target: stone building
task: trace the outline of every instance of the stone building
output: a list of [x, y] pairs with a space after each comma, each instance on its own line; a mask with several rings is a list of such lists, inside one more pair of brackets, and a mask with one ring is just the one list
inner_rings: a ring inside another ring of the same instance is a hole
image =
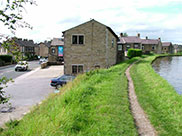
[[141, 45], [143, 46], [141, 46], [142, 52], [143, 52], [147, 54], [151, 52], [154, 53], [158, 54], [162, 53], [162, 46], [161, 39], [160, 38], [156, 39], [148, 39], [148, 37], [145, 38], [147, 39], [142, 39]]
[[49, 50], [51, 43], [51, 41], [47, 41], [39, 43], [39, 56], [41, 57], [48, 58]]
[[141, 40], [140, 35], [138, 32], [137, 36], [124, 36], [123, 33], [121, 33], [119, 38], [118, 45], [118, 46], [120, 49], [121, 47], [124, 52], [126, 57], [127, 55], [127, 53], [128, 49], [132, 48], [137, 49], [141, 49], [141, 45], [142, 39]]
[[172, 54], [173, 52], [173, 46], [171, 42], [162, 42], [162, 53]]
[[53, 38], [53, 40], [51, 42], [49, 49], [48, 62], [51, 64], [62, 64], [64, 60], [63, 50], [64, 46], [64, 39], [62, 38]]
[[93, 69], [100, 68], [107, 68], [117, 63], [117, 40], [118, 38], [111, 28], [105, 25], [100, 23], [93, 19], [87, 22], [72, 28], [63, 32], [64, 38], [64, 72], [65, 74], [69, 74], [76, 75], [76, 74], [89, 71]]
[[162, 45], [160, 37], [159, 39], [148, 39], [148, 37], [145, 38], [147, 39], [144, 39], [140, 38], [140, 34], [138, 32], [137, 36], [123, 36], [122, 32], [119, 37], [118, 46], [124, 46], [122, 47], [124, 52], [125, 52], [125, 56], [127, 56], [127, 53], [128, 49], [132, 48], [137, 49], [141, 49], [143, 53], [146, 53], [147, 54], [151, 52], [159, 54], [162, 52]]

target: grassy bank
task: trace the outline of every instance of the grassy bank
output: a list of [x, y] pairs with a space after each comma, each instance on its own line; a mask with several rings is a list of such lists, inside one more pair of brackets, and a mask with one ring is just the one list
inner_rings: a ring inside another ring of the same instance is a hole
[[124, 74], [127, 67], [137, 59], [133, 59], [122, 63], [106, 70], [105, 69], [99, 70], [82, 75], [78, 76], [73, 83], [69, 83], [62, 89], [60, 94], [54, 95], [37, 107], [30, 113], [25, 116], [22, 121], [16, 122], [12, 122], [8, 124], [9, 127], [1, 132], [0, 133], [1, 136], [50, 136], [71, 135], [75, 135], [106, 136], [104, 135], [119, 136], [133, 136], [138, 135], [134, 123], [133, 118], [130, 112], [129, 105], [127, 89], [127, 80]]
[[139, 102], [147, 114], [151, 122], [156, 129], [158, 131], [159, 135], [172, 136], [181, 136], [182, 134], [182, 96], [178, 95], [171, 85], [164, 79], [161, 77], [156, 73], [155, 72], [151, 66], [151, 62], [155, 59], [156, 56], [151, 56], [144, 59], [133, 66], [130, 72], [133, 80], [134, 81], [135, 89], [138, 99]]

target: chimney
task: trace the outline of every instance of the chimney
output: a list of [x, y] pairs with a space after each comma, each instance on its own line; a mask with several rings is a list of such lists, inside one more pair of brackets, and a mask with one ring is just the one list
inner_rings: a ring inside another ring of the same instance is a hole
[[120, 37], [123, 37], [123, 33], [120, 33]]
[[161, 41], [161, 38], [159, 36], [158, 40]]
[[148, 36], [146, 36], [146, 41], [148, 38]]
[[137, 36], [138, 37], [140, 38], [140, 33], [138, 33]]

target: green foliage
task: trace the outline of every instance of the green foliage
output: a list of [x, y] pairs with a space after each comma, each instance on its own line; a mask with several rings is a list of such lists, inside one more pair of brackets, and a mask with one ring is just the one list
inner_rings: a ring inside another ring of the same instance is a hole
[[12, 56], [10, 55], [0, 55], [0, 59], [6, 63], [7, 62], [12, 62]]
[[27, 3], [32, 4], [30, 5], [35, 4], [35, 1], [33, 0], [8, 0], [5, 2], [4, 0], [4, 3], [1, 3], [0, 16], [0, 21], [5, 25], [3, 26], [7, 26], [9, 30], [10, 29], [13, 33], [16, 30], [17, 26], [20, 27], [27, 27], [31, 28], [31, 26], [27, 23], [24, 21], [22, 21], [23, 17], [22, 19], [22, 14], [25, 9], [24, 10], [24, 5]]
[[2, 90], [6, 87], [8, 86], [6, 86], [9, 81], [12, 81], [12, 79], [7, 79], [6, 77], [2, 77], [0, 80], [0, 86], [1, 84], [0, 91], [0, 104], [3, 104], [8, 102], [10, 97], [6, 96], [5, 97], [5, 92]]
[[48, 100], [44, 101], [41, 105], [36, 107], [33, 111], [25, 116], [19, 123], [16, 127], [12, 128], [8, 128], [3, 131], [0, 135], [3, 136], [25, 135], [56, 136], [69, 136], [111, 136], [134, 136], [138, 135], [137, 132], [132, 115], [130, 111], [130, 106], [128, 98], [127, 80], [124, 73], [127, 68], [133, 61], [138, 60], [135, 58], [115, 66], [108, 69], [101, 69], [94, 71], [87, 72], [86, 74], [80, 75], [72, 82], [69, 83], [61, 89], [61, 93], [51, 96]]
[[158, 132], [158, 135], [165, 136], [181, 136], [182, 134], [182, 113], [181, 115], [182, 107], [182, 96], [177, 94], [173, 87], [164, 79], [157, 74], [153, 69], [151, 65], [151, 62], [157, 57], [155, 56], [151, 56], [146, 58], [134, 65], [130, 71], [134, 84], [138, 100], [151, 122]]
[[128, 51], [127, 56], [130, 58], [137, 57], [138, 55], [138, 57], [142, 56], [142, 50], [140, 49], [136, 49], [130, 48]]

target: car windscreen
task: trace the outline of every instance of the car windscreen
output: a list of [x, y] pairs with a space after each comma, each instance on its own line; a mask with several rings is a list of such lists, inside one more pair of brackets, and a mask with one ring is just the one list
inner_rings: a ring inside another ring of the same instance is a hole
[[63, 76], [58, 79], [60, 80], [65, 80], [66, 81], [67, 80], [71, 80], [71, 77], [69, 76]]

